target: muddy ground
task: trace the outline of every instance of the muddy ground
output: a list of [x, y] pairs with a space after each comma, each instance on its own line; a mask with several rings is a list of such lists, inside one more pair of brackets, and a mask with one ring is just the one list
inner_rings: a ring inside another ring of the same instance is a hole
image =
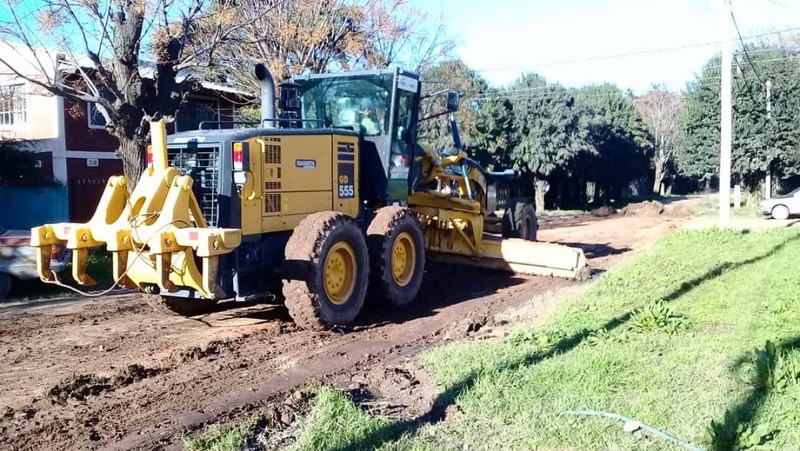
[[[561, 279], [506, 275], [473, 268], [430, 265], [419, 297], [414, 305], [388, 312], [368, 307], [354, 327], [324, 332], [297, 330], [283, 307], [263, 305], [225, 309], [200, 317], [182, 318], [155, 312], [136, 295], [123, 294], [94, 299], [83, 298], [0, 308], [0, 449], [179, 449], [182, 438], [202, 430], [207, 425], [242, 418], [247, 412], [285, 398], [292, 390], [314, 381], [383, 381], [376, 392], [413, 391], [402, 383], [409, 380], [408, 373], [394, 364], [426, 347], [479, 332], [483, 324], [515, 308], [527, 307], [529, 317], [544, 316], [558, 297], [541, 295], [577, 284]], [[614, 214], [607, 216], [589, 215], [540, 219], [540, 239], [583, 247], [593, 269], [602, 271], [643, 250], [685, 219], [670, 215], [644, 216]], [[414, 393], [406, 393], [406, 397], [414, 401]]]

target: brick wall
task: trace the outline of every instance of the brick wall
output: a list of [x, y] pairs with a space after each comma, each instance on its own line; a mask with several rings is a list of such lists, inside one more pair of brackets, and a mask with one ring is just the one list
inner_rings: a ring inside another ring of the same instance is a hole
[[[103, 129], [89, 128], [88, 123], [86, 102], [77, 102], [73, 100], [65, 99], [64, 103], [65, 111], [65, 130], [66, 150], [111, 152], [118, 148], [118, 140]], [[234, 103], [220, 97], [219, 104], [220, 121], [234, 121]], [[167, 124], [166, 129], [169, 134], [174, 133], [174, 124]]]
[[107, 179], [113, 175], [122, 175], [122, 161], [113, 159], [98, 159], [99, 166], [93, 167], [87, 166], [87, 160], [84, 158], [67, 158], [67, 170], [69, 178], [102, 178]]
[[67, 150], [92, 151], [100, 151], [107, 152], [116, 150], [118, 146], [118, 140], [103, 129], [93, 129], [88, 126], [87, 111], [87, 103], [65, 99], [64, 103], [65, 111], [65, 137]]

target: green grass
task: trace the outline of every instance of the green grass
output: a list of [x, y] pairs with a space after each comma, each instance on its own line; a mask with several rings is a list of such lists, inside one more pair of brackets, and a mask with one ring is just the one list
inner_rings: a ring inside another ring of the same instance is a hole
[[[349, 401], [345, 394], [327, 387], [322, 387], [316, 390], [314, 404], [310, 411], [300, 416], [296, 419], [300, 426], [291, 449], [304, 450], [323, 450], [346, 449], [350, 444], [371, 441], [383, 442], [393, 438], [397, 429], [390, 422], [372, 417]], [[213, 427], [205, 431], [200, 437], [190, 438], [184, 441], [184, 446], [187, 451], [239, 451], [262, 417], [257, 413], [241, 424], [226, 428]], [[264, 433], [275, 432], [266, 430], [257, 438], [263, 438]]]
[[677, 232], [661, 241], [653, 251], [598, 281], [586, 294], [564, 301], [549, 323], [536, 329], [522, 324], [504, 339], [493, 341], [468, 341], [430, 350], [420, 357], [443, 390], [437, 401], [439, 410], [454, 402], [463, 412], [452, 420], [432, 425], [425, 418], [417, 422], [390, 424], [356, 411], [345, 397], [329, 394], [323, 407], [318, 400], [315, 417], [300, 442], [301, 449], [461, 449], [465, 444], [471, 449], [679, 449], [673, 444], [642, 432], [624, 433], [622, 422], [604, 417], [568, 415], [567, 411], [592, 409], [626, 416], [706, 449], [774, 449], [800, 449], [800, 270], [800, 233], [783, 230], [749, 234], [730, 231]]
[[323, 386], [318, 392], [308, 419], [309, 426], [301, 436], [298, 450], [328, 450], [343, 449], [355, 443], [374, 442], [382, 442], [391, 438], [395, 428], [387, 421], [372, 417], [357, 406], [353, 405], [343, 393]]
[[[758, 203], [763, 199], [763, 195], [743, 192], [741, 198], [741, 204], [740, 208], [735, 208], [734, 205], [733, 195], [731, 195], [731, 215], [734, 217], [759, 217], [761, 216], [758, 210]], [[702, 201], [697, 203], [693, 208], [695, 212], [698, 216], [711, 216], [718, 215], [719, 211], [719, 194], [705, 197]]]
[[201, 437], [191, 438], [184, 441], [184, 448], [188, 451], [239, 451], [242, 447], [248, 435], [260, 418], [257, 414], [250, 417], [247, 421], [237, 426], [226, 428], [212, 428], [206, 431]]

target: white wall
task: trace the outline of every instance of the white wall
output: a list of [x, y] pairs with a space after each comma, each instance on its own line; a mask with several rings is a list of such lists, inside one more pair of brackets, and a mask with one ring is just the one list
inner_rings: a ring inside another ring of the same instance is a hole
[[24, 84], [26, 95], [26, 121], [9, 125], [0, 125], [0, 139], [11, 139], [29, 141], [28, 149], [35, 152], [52, 152], [54, 175], [59, 180], [66, 181], [66, 161], [64, 129], [64, 116], [63, 99], [50, 93], [42, 87], [17, 75], [16, 72], [33, 79], [46, 83], [53, 78], [55, 72], [54, 63], [55, 54], [40, 50], [33, 53], [26, 48], [0, 41], [0, 58], [9, 64], [0, 63], [0, 85]]

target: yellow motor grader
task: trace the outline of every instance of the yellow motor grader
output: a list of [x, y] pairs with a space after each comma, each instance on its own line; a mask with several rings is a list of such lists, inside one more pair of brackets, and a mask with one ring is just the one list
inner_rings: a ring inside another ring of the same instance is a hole
[[87, 270], [88, 250], [102, 246], [112, 254], [115, 285], [139, 290], [166, 310], [186, 315], [197, 314], [221, 300], [284, 302], [298, 326], [315, 329], [348, 324], [357, 317], [366, 299], [392, 307], [413, 302], [422, 282], [426, 260], [439, 260], [536, 275], [582, 278], [587, 264], [580, 249], [535, 241], [537, 224], [533, 202], [507, 195], [514, 183], [513, 174], [487, 172], [462, 151], [454, 114], [458, 106], [457, 94], [447, 93], [447, 107], [455, 143], [453, 150], [440, 152], [416, 142], [422, 89], [419, 75], [398, 69], [298, 76], [281, 86], [276, 115], [274, 81], [264, 65], [255, 66], [262, 88], [261, 122], [256, 123], [204, 122], [195, 130], [167, 135], [163, 122], [151, 123], [152, 145], [148, 147], [148, 168], [131, 192], [123, 175], [110, 178], [93, 217], [87, 222], [50, 224], [32, 228], [32, 245], [39, 248], [38, 273], [45, 282], [55, 280], [48, 266], [51, 246], [64, 243], [73, 253], [72, 277], [81, 285], [95, 284]]

